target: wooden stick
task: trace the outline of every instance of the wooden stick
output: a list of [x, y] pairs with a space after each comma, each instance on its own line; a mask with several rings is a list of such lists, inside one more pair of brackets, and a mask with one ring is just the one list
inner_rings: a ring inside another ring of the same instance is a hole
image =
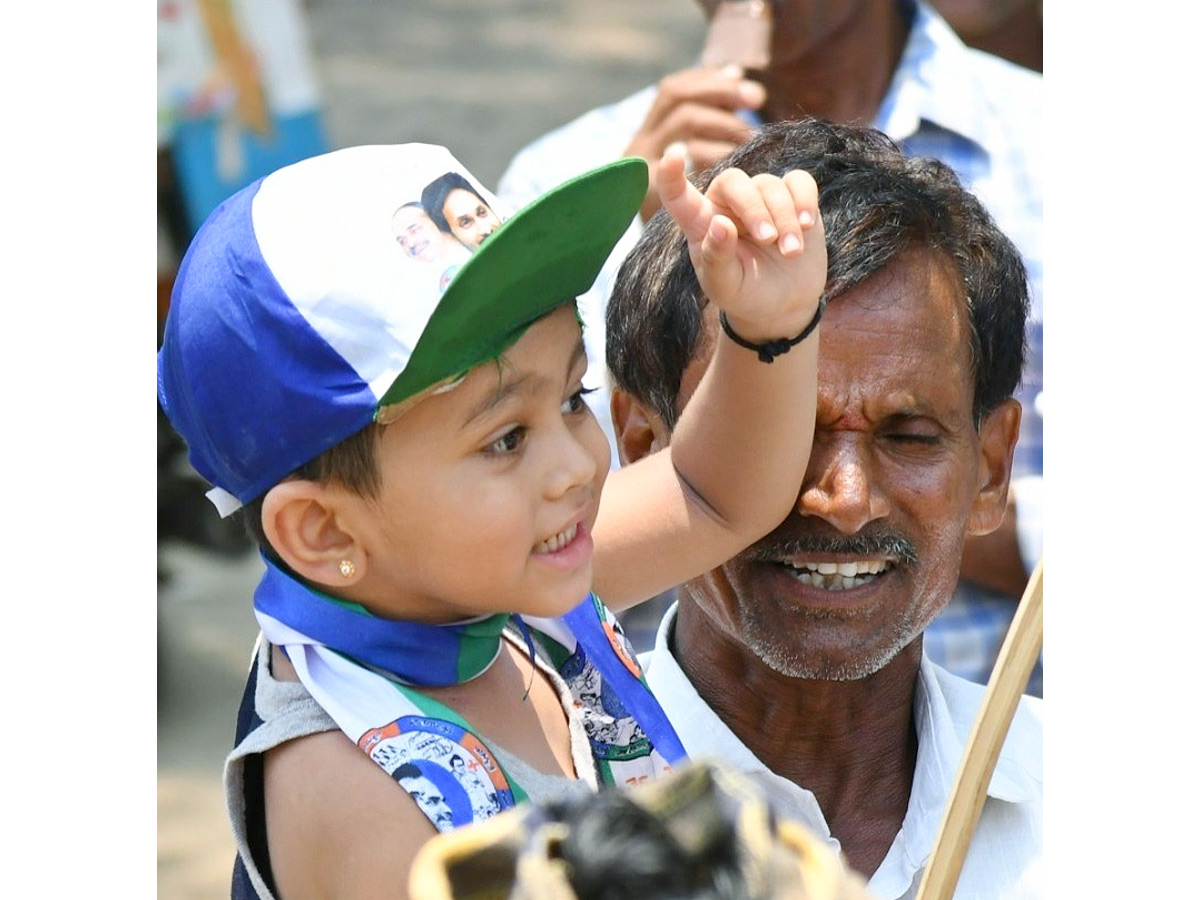
[[969, 737], [920, 889], [916, 900], [950, 900], [954, 893], [969, 844], [976, 828], [995, 765], [1019, 701], [1042, 646], [1042, 563], [1040, 559], [1028, 583], [1001, 648]]

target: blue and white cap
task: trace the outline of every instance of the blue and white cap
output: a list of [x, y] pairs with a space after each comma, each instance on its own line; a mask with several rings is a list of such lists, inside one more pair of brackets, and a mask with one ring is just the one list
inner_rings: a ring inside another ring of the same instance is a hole
[[258, 180], [221, 204], [199, 229], [178, 270], [158, 359], [158, 397], [171, 423], [187, 443], [192, 464], [215, 488], [209, 495], [223, 515], [252, 500], [304, 464], [388, 413], [388, 409], [455, 381], [473, 366], [498, 356], [541, 316], [585, 292], [640, 206], [648, 181], [642, 160], [622, 160], [569, 181], [512, 216], [445, 148], [423, 144], [351, 147], [301, 161]]

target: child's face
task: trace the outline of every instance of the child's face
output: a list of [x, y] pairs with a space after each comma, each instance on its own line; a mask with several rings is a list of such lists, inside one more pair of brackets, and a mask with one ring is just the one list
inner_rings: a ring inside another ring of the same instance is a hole
[[439, 623], [497, 611], [553, 616], [575, 607], [592, 587], [592, 547], [591, 532], [610, 458], [607, 441], [580, 393], [587, 363], [574, 308], [565, 305], [531, 326], [499, 363], [479, 365], [454, 389], [425, 399], [386, 429], [377, 448], [383, 485], [378, 497], [349, 505], [356, 535], [367, 551], [368, 572], [348, 595], [378, 615]]

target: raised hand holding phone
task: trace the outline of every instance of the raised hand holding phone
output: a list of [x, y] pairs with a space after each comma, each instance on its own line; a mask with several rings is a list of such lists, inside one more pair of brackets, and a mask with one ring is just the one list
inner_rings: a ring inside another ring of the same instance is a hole
[[767, 97], [761, 83], [746, 76], [748, 71], [764, 70], [770, 62], [773, 22], [770, 3], [765, 0], [721, 0], [713, 10], [699, 67], [669, 74], [660, 81], [655, 101], [623, 155], [645, 158], [651, 169], [651, 185], [640, 213], [646, 222], [662, 205], [656, 187], [655, 170], [659, 160], [670, 148], [683, 156], [687, 173], [708, 169], [746, 140], [754, 130], [742, 115], [761, 108]]
[[771, 5], [767, 0], [722, 0], [714, 10], [706, 36], [706, 41], [701, 57], [701, 66], [715, 68], [733, 65], [752, 70], [765, 69], [770, 61], [773, 20]]

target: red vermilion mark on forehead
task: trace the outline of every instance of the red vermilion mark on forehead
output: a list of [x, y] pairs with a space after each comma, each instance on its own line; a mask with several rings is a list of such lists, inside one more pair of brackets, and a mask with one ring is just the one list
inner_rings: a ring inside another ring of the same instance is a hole
[[844, 393], [820, 392], [816, 417], [818, 427], [834, 431], [865, 431], [887, 419], [899, 416], [904, 417], [920, 415], [916, 399], [910, 390], [896, 390], [877, 398]]
[[868, 429], [869, 424], [866, 418], [859, 413], [846, 411], [841, 415], [828, 420], [818, 415], [818, 424], [826, 430], [839, 431], [863, 431]]
[[818, 385], [818, 399], [816, 413], [816, 425], [824, 430], [854, 431], [865, 430], [868, 422], [861, 409], [861, 405], [852, 392], [846, 390], [845, 385], [834, 387], [827, 383]]

